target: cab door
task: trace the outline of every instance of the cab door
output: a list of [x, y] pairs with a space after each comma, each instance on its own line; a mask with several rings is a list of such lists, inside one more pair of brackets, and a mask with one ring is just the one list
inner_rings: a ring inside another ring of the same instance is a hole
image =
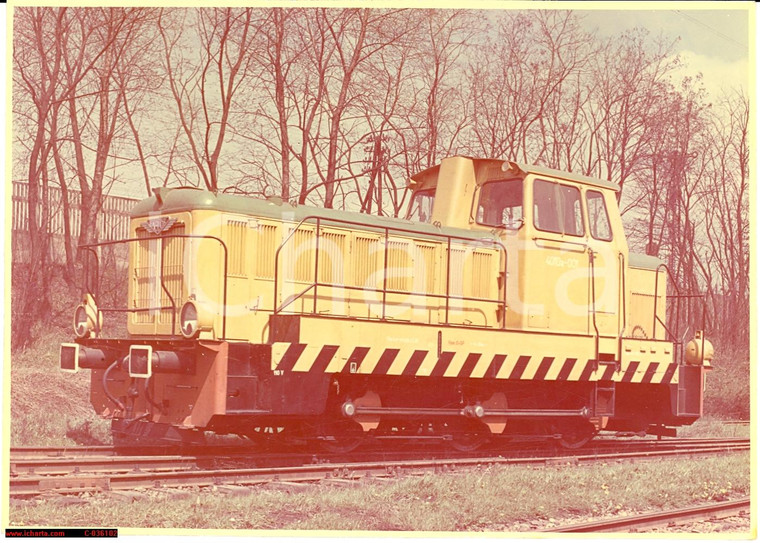
[[610, 339], [602, 340], [601, 352], [617, 353], [617, 339], [625, 325], [624, 308], [624, 293], [621, 287], [624, 282], [625, 262], [627, 247], [624, 242], [624, 237], [615, 235], [616, 230], [611, 220], [610, 206], [616, 206], [614, 195], [611, 191], [587, 187], [583, 191], [588, 229], [588, 245], [593, 254], [592, 283], [592, 316], [595, 320], [600, 336], [615, 339], [614, 344]]
[[591, 285], [589, 269], [589, 249], [583, 214], [582, 193], [579, 185], [546, 178], [534, 177], [527, 182], [530, 216], [526, 217], [531, 232], [525, 256], [524, 297], [530, 303], [526, 305], [525, 326], [531, 329], [546, 329], [552, 332], [590, 334], [594, 333], [590, 317]]

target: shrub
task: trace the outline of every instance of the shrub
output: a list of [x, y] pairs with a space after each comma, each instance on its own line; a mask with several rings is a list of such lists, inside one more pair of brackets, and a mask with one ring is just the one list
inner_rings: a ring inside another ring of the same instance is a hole
[[716, 354], [712, 364], [713, 368], [707, 375], [705, 392], [704, 415], [725, 419], [748, 419], [750, 414], [750, 360], [749, 351], [746, 346], [734, 346], [723, 344], [716, 344], [715, 349]]

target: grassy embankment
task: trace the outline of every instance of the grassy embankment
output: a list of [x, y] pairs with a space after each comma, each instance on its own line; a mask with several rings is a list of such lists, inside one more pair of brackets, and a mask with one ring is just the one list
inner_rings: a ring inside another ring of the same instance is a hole
[[11, 446], [62, 446], [82, 444], [108, 444], [110, 440], [110, 426], [93, 412], [89, 400], [90, 371], [84, 370], [76, 374], [64, 373], [58, 369], [59, 344], [72, 341], [72, 333], [57, 331], [48, 334], [29, 348], [12, 356], [11, 371]]
[[14, 502], [10, 508], [10, 523], [15, 526], [92, 526], [125, 528], [247, 530], [488, 531], [524, 532], [540, 526], [582, 521], [594, 517], [664, 508], [676, 508], [709, 501], [719, 501], [747, 495], [750, 489], [748, 452], [698, 460], [656, 461], [632, 465], [569, 466], [540, 468], [517, 466], [492, 468], [480, 471], [408, 477], [384, 484], [364, 484], [351, 489], [313, 484], [295, 495], [258, 486], [246, 497], [205, 490], [180, 499], [171, 499], [160, 491], [146, 491], [140, 500], [129, 503], [104, 495], [96, 495], [83, 502], [66, 505], [60, 501]]

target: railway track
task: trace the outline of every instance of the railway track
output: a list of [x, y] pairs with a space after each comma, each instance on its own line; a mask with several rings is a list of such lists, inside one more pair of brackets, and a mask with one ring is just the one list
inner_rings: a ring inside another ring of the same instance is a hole
[[[398, 456], [381, 455], [372, 461], [364, 454], [364, 461], [338, 461], [337, 457], [329, 459], [300, 456], [300, 460], [290, 456], [291, 465], [260, 467], [236, 467], [230, 458], [222, 459], [232, 463], [232, 467], [216, 468], [204, 467], [205, 458], [181, 456], [162, 456], [124, 457], [109, 455], [103, 457], [65, 458], [23, 458], [11, 455], [10, 495], [14, 498], [28, 498], [47, 493], [70, 494], [84, 492], [143, 489], [153, 487], [167, 487], [224, 485], [251, 485], [272, 482], [306, 483], [327, 479], [346, 481], [393, 477], [404, 474], [418, 474], [503, 465], [553, 465], [604, 462], [611, 463], [683, 456], [708, 455], [749, 450], [749, 440], [742, 439], [724, 440], [676, 440], [667, 447], [646, 447], [633, 451], [602, 451], [606, 445], [568, 455], [546, 454], [507, 458], [499, 456], [458, 457], [419, 459], [422, 454]], [[234, 460], [255, 463], [255, 458], [239, 457]]]
[[734, 500], [671, 510], [627, 516], [562, 526], [541, 530], [542, 532], [563, 533], [621, 532], [636, 532], [702, 521], [709, 521], [748, 514], [750, 510], [750, 498]]
[[[241, 447], [221, 447], [193, 454], [165, 454], [164, 449], [154, 449], [151, 454], [142, 449], [139, 454], [121, 455], [113, 447], [97, 447], [62, 448], [54, 447], [20, 447], [11, 450], [10, 473], [14, 476], [26, 474], [51, 475], [63, 475], [74, 472], [126, 472], [138, 469], [153, 471], [191, 469], [214, 466], [249, 467], [258, 467], [284, 465], [299, 465], [310, 463], [373, 460], [401, 461], [418, 458], [426, 452], [419, 450], [402, 453], [396, 451], [372, 450], [350, 455], [302, 453], [281, 453], [263, 452]], [[673, 450], [698, 446], [702, 447], [743, 446], [748, 442], [745, 438], [726, 439], [690, 439], [623, 441], [614, 439], [600, 440], [585, 448], [577, 451], [554, 450], [546, 447], [542, 449], [526, 446], [513, 446], [509, 448], [486, 449], [476, 454], [480, 457], [502, 456], [521, 457], [548, 454], [555, 451], [558, 455], [569, 455], [620, 452], [631, 452], [651, 450]], [[432, 456], [438, 458], [467, 458], [476, 453], [466, 453], [431, 451]]]
[[[180, 455], [179, 450], [166, 447], [140, 447], [135, 454], [109, 446], [75, 446], [59, 447], [51, 446], [29, 447], [12, 447], [10, 451], [11, 459], [40, 459], [124, 456], [130, 457], [139, 456], [149, 456]], [[747, 438], [672, 438], [660, 440], [655, 438], [646, 438], [634, 440], [614, 437], [610, 438], [598, 438], [578, 451], [601, 451], [623, 447], [634, 449], [672, 448], [696, 445], [718, 445], [749, 442]], [[268, 455], [271, 451], [260, 451], [255, 446], [224, 445], [199, 447], [194, 450], [199, 456], [206, 456], [231, 454]], [[497, 441], [494, 446], [483, 447], [484, 451], [505, 450], [510, 453], [527, 450], [533, 452], [529, 445], [522, 444], [512, 445]], [[316, 453], [309, 452], [305, 454], [325, 456], [324, 452]]]

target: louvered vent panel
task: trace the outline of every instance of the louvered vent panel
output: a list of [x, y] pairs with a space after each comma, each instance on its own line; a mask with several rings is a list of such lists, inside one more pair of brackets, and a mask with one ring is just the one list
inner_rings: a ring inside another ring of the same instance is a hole
[[450, 252], [449, 273], [449, 292], [450, 296], [463, 296], [464, 276], [464, 269], [466, 253], [466, 249], [460, 249], [452, 248]]
[[413, 272], [410, 252], [408, 242], [396, 241], [388, 241], [388, 247], [387, 286], [388, 290], [409, 291]]
[[277, 227], [273, 225], [260, 224], [258, 230], [257, 245], [255, 265], [255, 272], [257, 278], [274, 279], [275, 263], [275, 252], [278, 246], [276, 234], [277, 234]]
[[[151, 241], [147, 238], [151, 236], [145, 229], [139, 228], [136, 236], [141, 239], [137, 243], [133, 275], [134, 279], [134, 298], [132, 304], [133, 308], [141, 308], [153, 306], [151, 298], [155, 298], [156, 270], [158, 265], [157, 240]], [[133, 312], [133, 322], [140, 324], [150, 323], [154, 322], [153, 312], [145, 311]]]
[[228, 254], [228, 274], [234, 276], [239, 276], [244, 277], [247, 275], [245, 267], [246, 257], [246, 249], [247, 223], [242, 221], [227, 220], [227, 232], [226, 239]]
[[[363, 237], [358, 235], [354, 238], [353, 263], [353, 274], [354, 286], [370, 288], [378, 288], [378, 284], [378, 278], [382, 276], [382, 260], [379, 260], [381, 253], [378, 249], [379, 247], [379, 242], [378, 238]], [[380, 282], [379, 287], [383, 287]]]
[[436, 293], [435, 282], [436, 263], [435, 258], [435, 246], [421, 245], [415, 245], [414, 272], [414, 292], [428, 293], [432, 294]]
[[303, 282], [309, 282], [313, 281], [314, 275], [314, 235], [313, 231], [302, 229], [298, 229], [288, 241], [284, 250], [286, 251], [284, 276], [287, 280]]
[[478, 298], [488, 298], [492, 297], [491, 288], [495, 280], [493, 276], [492, 253], [477, 251], [472, 252], [472, 296]]
[[325, 232], [321, 232], [319, 242], [319, 281], [323, 283], [341, 285], [344, 281], [343, 275], [346, 240], [346, 235], [341, 233]]
[[[172, 298], [176, 309], [176, 322], [178, 322], [180, 310], [185, 298], [183, 291], [184, 281], [184, 269], [183, 262], [185, 242], [185, 238], [168, 238], [163, 241], [163, 249], [162, 253], [163, 263], [163, 282], [164, 286], [171, 296], [171, 300], [163, 288], [160, 289], [161, 297], [161, 307], [172, 306]], [[172, 324], [172, 309], [167, 309], [160, 312], [159, 323], [164, 324]], [[185, 226], [180, 224], [167, 231], [169, 235], [185, 235]]]

